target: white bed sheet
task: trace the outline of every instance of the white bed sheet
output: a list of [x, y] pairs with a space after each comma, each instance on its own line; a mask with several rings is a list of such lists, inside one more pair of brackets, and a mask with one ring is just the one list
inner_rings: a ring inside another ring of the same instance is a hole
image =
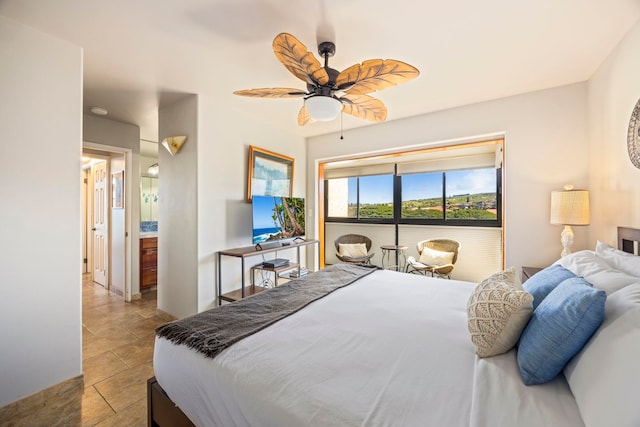
[[[544, 417], [534, 414], [540, 410], [535, 394], [548, 395], [545, 391], [533, 392], [521, 382], [514, 360], [509, 360], [507, 354], [498, 365], [475, 358], [467, 328], [466, 301], [475, 284], [450, 280], [434, 279], [388, 271], [379, 271], [341, 289], [262, 331], [235, 344], [212, 359], [158, 337], [154, 355], [154, 368], [157, 380], [171, 398], [197, 426], [432, 426], [507, 425], [492, 421], [516, 418], [519, 425], [582, 425], [577, 409], [563, 377], [550, 386], [540, 388], [566, 397], [544, 399]], [[524, 419], [517, 417], [522, 407], [526, 409]], [[509, 415], [505, 418], [496, 416], [504, 413], [506, 405]], [[554, 420], [552, 424], [540, 424], [540, 420]], [[501, 386], [510, 391], [509, 395], [500, 392]]]

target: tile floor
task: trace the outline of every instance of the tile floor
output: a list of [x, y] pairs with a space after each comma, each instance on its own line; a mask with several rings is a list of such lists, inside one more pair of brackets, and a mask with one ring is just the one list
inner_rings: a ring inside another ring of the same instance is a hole
[[61, 402], [46, 403], [44, 407], [18, 419], [8, 422], [13, 426], [51, 426], [55, 425], [108, 426], [147, 426], [146, 380], [153, 376], [152, 359], [155, 327], [167, 322], [156, 315], [156, 292], [144, 293], [142, 299], [128, 303], [123, 302], [122, 297], [110, 293], [100, 286], [93, 283], [89, 275], [84, 275], [82, 289], [83, 356], [84, 388], [80, 405], [68, 403], [76, 413], [65, 417], [67, 421], [60, 419], [60, 412], [52, 410], [60, 406]]

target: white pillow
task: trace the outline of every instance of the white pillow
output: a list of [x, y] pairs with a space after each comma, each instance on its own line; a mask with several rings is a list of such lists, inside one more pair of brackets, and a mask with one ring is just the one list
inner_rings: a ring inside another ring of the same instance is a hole
[[640, 256], [628, 253], [617, 249], [603, 242], [598, 241], [596, 247], [596, 255], [603, 259], [614, 268], [637, 277], [635, 278], [640, 278]]
[[578, 276], [582, 277], [590, 283], [596, 288], [603, 290], [609, 295], [630, 284], [638, 282], [638, 278], [616, 269], [611, 266], [602, 258], [597, 256], [595, 251], [582, 250], [563, 257], [554, 263], [560, 265]]
[[339, 255], [354, 258], [366, 257], [367, 253], [366, 244], [364, 243], [347, 244], [339, 243]]
[[606, 301], [604, 320], [601, 326], [584, 347], [565, 367], [564, 373], [578, 406], [584, 422], [588, 426], [607, 426], [628, 427], [640, 425], [640, 406], [638, 402], [638, 384], [640, 377], [640, 282], [628, 286], [610, 295]]
[[447, 252], [435, 250], [431, 249], [427, 247], [424, 247], [419, 258], [419, 262], [423, 264], [433, 266], [433, 265], [440, 266], [447, 264], [451, 264], [453, 260], [454, 254], [453, 252]]
[[502, 272], [493, 274], [476, 286], [467, 303], [468, 327], [476, 353], [480, 357], [490, 357], [509, 351], [518, 341], [522, 332], [530, 318], [533, 310], [533, 296], [522, 289], [521, 285], [516, 280], [515, 268], [510, 268]]

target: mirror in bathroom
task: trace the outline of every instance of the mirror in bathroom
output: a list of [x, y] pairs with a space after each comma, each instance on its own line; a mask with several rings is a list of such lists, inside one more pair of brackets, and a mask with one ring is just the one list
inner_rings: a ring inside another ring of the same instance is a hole
[[140, 178], [141, 184], [141, 188], [140, 192], [141, 196], [141, 202], [140, 209], [142, 222], [151, 221], [158, 221], [158, 177], [151, 177], [143, 176]]

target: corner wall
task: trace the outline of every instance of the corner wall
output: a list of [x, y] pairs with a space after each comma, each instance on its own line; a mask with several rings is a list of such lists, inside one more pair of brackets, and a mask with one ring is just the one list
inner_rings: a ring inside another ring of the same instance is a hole
[[199, 141], [198, 128], [198, 95], [191, 95], [178, 102], [159, 110], [159, 141], [172, 136], [186, 135], [187, 139], [179, 152], [173, 156], [161, 145], [159, 146], [158, 161], [162, 172], [158, 182], [159, 201], [158, 234], [158, 274], [157, 297], [158, 309], [180, 318], [196, 313], [198, 305], [197, 294], [197, 245], [198, 239], [197, 216], [197, 162]]
[[[249, 144], [294, 157], [294, 196], [305, 197], [306, 167], [305, 161], [306, 149], [304, 139], [288, 133], [259, 118], [248, 116], [228, 108], [228, 103], [199, 94], [189, 95], [175, 103], [161, 108], [159, 116], [160, 127], [159, 140], [168, 136], [187, 135], [187, 140], [179, 153], [172, 157], [163, 147], [159, 147], [159, 162], [161, 166], [159, 220], [158, 309], [180, 318], [213, 307], [217, 302], [217, 251], [252, 245], [252, 205], [246, 201]], [[240, 260], [225, 257], [222, 262], [222, 293], [239, 288], [241, 281]], [[261, 261], [260, 257], [247, 260], [247, 268]]]
[[640, 227], [640, 169], [635, 168], [629, 158], [627, 148], [627, 131], [630, 117], [636, 103], [640, 98], [640, 22], [630, 31], [599, 68], [589, 81], [588, 90], [590, 145], [590, 171], [589, 188], [591, 192], [591, 226], [589, 236], [589, 247], [594, 248], [597, 240], [605, 241], [613, 246], [617, 245], [617, 226]]
[[[388, 152], [450, 144], [457, 140], [480, 139], [500, 135], [505, 136], [503, 194], [506, 205], [504, 212], [505, 267], [546, 266], [558, 259], [561, 251], [560, 236], [562, 226], [549, 225], [550, 191], [561, 189], [564, 184], [571, 183], [578, 188], [586, 188], [588, 184], [587, 83], [580, 83], [562, 87], [515, 96], [355, 129], [344, 133], [344, 140], [340, 140], [338, 134], [324, 135], [308, 139], [307, 193], [311, 201], [311, 195], [318, 195], [315, 175], [318, 162], [327, 159], [353, 156], [369, 152]], [[587, 240], [587, 227], [576, 227], [574, 250], [585, 249]], [[308, 227], [317, 228], [317, 214], [308, 220]], [[417, 242], [402, 242], [411, 247]]]
[[82, 101], [82, 50], [78, 47], [0, 17], [0, 94], [0, 125], [3, 151], [0, 157], [0, 288], [2, 295], [0, 299], [0, 343], [0, 407], [82, 374], [81, 345], [81, 205]]

